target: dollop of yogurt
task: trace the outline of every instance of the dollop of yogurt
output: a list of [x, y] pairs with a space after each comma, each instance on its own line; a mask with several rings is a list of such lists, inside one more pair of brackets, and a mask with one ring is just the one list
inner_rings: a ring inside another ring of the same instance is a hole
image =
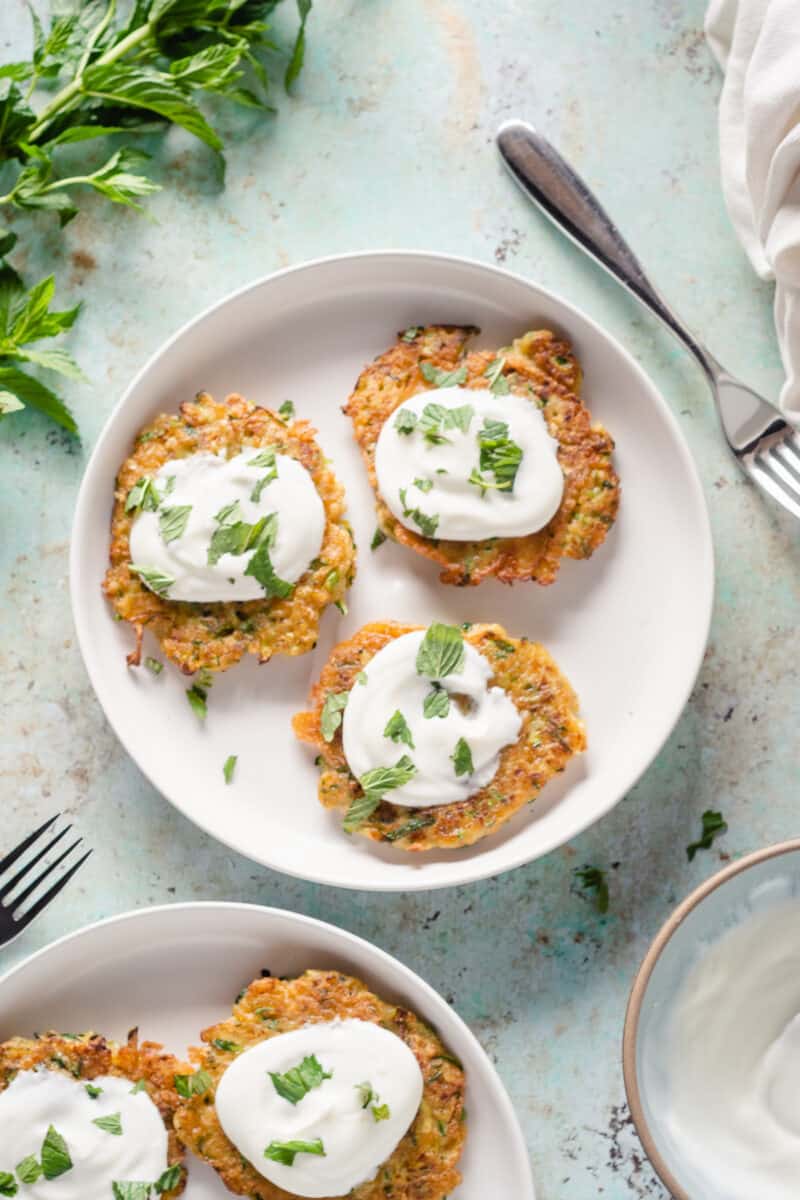
[[407, 528], [424, 536], [457, 541], [524, 536], [542, 529], [557, 511], [563, 495], [564, 479], [557, 455], [558, 443], [550, 436], [542, 414], [533, 402], [515, 394], [496, 395], [490, 390], [452, 386], [422, 392], [404, 401], [384, 423], [375, 446], [375, 467], [379, 493], [397, 520]]
[[[93, 1099], [87, 1090], [87, 1083], [44, 1068], [20, 1072], [0, 1095], [0, 1170], [17, 1174], [19, 1164], [30, 1157], [43, 1164], [43, 1144], [51, 1126], [64, 1142], [72, 1165], [50, 1180], [42, 1173], [34, 1182], [19, 1181], [19, 1196], [29, 1200], [96, 1200], [112, 1196], [112, 1183], [139, 1182], [154, 1184], [168, 1167], [168, 1136], [157, 1108], [144, 1090], [135, 1091], [132, 1081], [116, 1077], [100, 1077], [89, 1081], [91, 1087], [102, 1091]], [[99, 1118], [108, 1128], [104, 1128], [96, 1123]]]
[[488, 686], [494, 670], [488, 660], [468, 642], [463, 641], [463, 666], [457, 671], [438, 679], [419, 673], [416, 662], [426, 633], [417, 630], [396, 638], [377, 652], [349, 693], [342, 724], [343, 750], [351, 773], [359, 779], [372, 770], [394, 765], [402, 754], [412, 761], [415, 769], [409, 780], [385, 794], [390, 803], [411, 808], [441, 805], [464, 800], [489, 783], [497, 771], [501, 749], [516, 740], [523, 721], [513, 701], [502, 688]]
[[[423, 1077], [413, 1053], [398, 1036], [371, 1022], [349, 1019], [315, 1024], [267, 1039], [240, 1054], [226, 1070], [217, 1086], [215, 1104], [224, 1133], [262, 1176], [290, 1194], [305, 1197], [344, 1196], [361, 1183], [372, 1180], [408, 1130], [418, 1111], [423, 1091]], [[284, 1097], [272, 1076], [284, 1076], [313, 1058], [317, 1070], [303, 1073], [312, 1086], [294, 1102]], [[313, 1149], [294, 1152], [293, 1163], [275, 1161], [284, 1146], [300, 1143]]]
[[[144, 583], [171, 600], [198, 602], [262, 600], [267, 593], [256, 575], [246, 573], [257, 548], [257, 523], [266, 517], [271, 522], [261, 533], [269, 538], [268, 554], [275, 576], [289, 584], [295, 583], [318, 554], [323, 540], [326, 520], [324, 506], [309, 472], [295, 458], [253, 447], [231, 458], [204, 452], [166, 462], [153, 477], [149, 491], [132, 524], [129, 554]], [[219, 532], [235, 525], [241, 538]], [[246, 527], [256, 530], [249, 546]]]
[[705, 1196], [737, 1200], [797, 1200], [800, 1172], [800, 899], [780, 902], [749, 914], [708, 948], [687, 976], [672, 1014], [665, 1099], [667, 1128], [682, 1159], [697, 1173]]

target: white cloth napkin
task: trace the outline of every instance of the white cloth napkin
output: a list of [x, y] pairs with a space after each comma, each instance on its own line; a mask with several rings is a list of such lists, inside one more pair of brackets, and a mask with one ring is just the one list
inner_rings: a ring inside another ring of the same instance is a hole
[[763, 279], [775, 279], [775, 320], [786, 379], [779, 401], [789, 419], [800, 422], [800, 0], [711, 0], [706, 19], [706, 32], [711, 47], [725, 74], [719, 116], [722, 181], [729, 214], [754, 268]]

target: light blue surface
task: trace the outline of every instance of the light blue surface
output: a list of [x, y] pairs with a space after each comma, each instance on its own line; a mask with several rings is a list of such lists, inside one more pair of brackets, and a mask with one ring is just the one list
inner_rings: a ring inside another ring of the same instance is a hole
[[[719, 865], [721, 859], [797, 833], [796, 646], [798, 539], [739, 475], [719, 439], [706, 387], [697, 369], [647, 316], [529, 208], [503, 174], [491, 142], [496, 125], [512, 115], [536, 121], [595, 187], [665, 292], [726, 365], [771, 396], [780, 379], [767, 287], [755, 279], [727, 223], [718, 183], [715, 112], [719, 81], [701, 36], [702, 2], [695, 0], [316, 0], [305, 73], [293, 99], [276, 95], [280, 118], [220, 117], [229, 138], [227, 187], [220, 191], [210, 154], [176, 134], [157, 151], [164, 191], [150, 204], [151, 223], [87, 197], [80, 216], [61, 234], [47, 218], [19, 221], [26, 250], [15, 262], [31, 279], [55, 269], [63, 304], [87, 300], [71, 344], [93, 383], [69, 389], [85, 438], [81, 449], [33, 414], [1, 425], [2, 496], [0, 650], [3, 685], [1, 845], [11, 844], [57, 808], [71, 815], [97, 852], [77, 882], [28, 934], [0, 956], [0, 970], [80, 924], [135, 906], [199, 897], [255, 900], [323, 917], [376, 942], [424, 976], [469, 1022], [498, 1065], [526, 1131], [541, 1200], [615, 1200], [665, 1196], [642, 1157], [625, 1105], [619, 1062], [620, 1029], [632, 974], [653, 934], [675, 902]], [[317, 255], [386, 245], [431, 248], [501, 262], [582, 306], [635, 354], [672, 404], [701, 469], [717, 544], [718, 592], [711, 641], [699, 682], [675, 733], [646, 777], [602, 824], [545, 860], [485, 884], [426, 896], [365, 896], [300, 884], [256, 867], [205, 838], [162, 801], [124, 754], [99, 711], [78, 655], [67, 600], [67, 550], [73, 504], [87, 453], [127, 381], [164, 339], [204, 306], [258, 275]], [[602, 918], [571, 888], [572, 868], [587, 861], [610, 870], [611, 912]], [[707, 807], [721, 807], [731, 827], [726, 837], [689, 865], [684, 850]], [[0, 14], [0, 55], [28, 40], [23, 0], [4, 0]], [[287, 42], [295, 19], [287, 6], [277, 25]]]

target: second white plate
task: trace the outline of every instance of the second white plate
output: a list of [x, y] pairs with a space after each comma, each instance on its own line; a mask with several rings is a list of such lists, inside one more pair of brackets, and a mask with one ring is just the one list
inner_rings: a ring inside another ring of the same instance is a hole
[[[449, 886], [489, 876], [531, 860], [566, 842], [610, 810], [656, 756], [683, 708], [700, 664], [708, 633], [713, 589], [713, 563], [706, 507], [692, 461], [670, 410], [630, 356], [593, 322], [560, 299], [503, 270], [460, 259], [412, 252], [385, 252], [322, 260], [272, 276], [233, 295], [180, 331], [145, 367], [117, 406], [91, 458], [78, 500], [71, 553], [72, 604], [82, 653], [99, 701], [128, 752], [162, 793], [208, 833], [264, 865], [320, 883], [371, 890], [410, 890]], [[202, 388], [220, 396], [237, 390], [255, 402], [276, 407], [287, 398], [319, 428], [321, 443], [344, 484], [360, 553], [347, 619], [330, 609], [314, 654], [233, 668], [213, 686], [206, 724], [201, 726], [185, 699], [186, 679], [170, 668], [157, 677], [125, 667], [132, 631], [113, 621], [99, 588], [107, 563], [109, 521], [115, 474], [140, 427], [160, 411], [171, 411]], [[434, 565], [392, 543], [369, 551], [375, 525], [373, 497], [347, 421], [340, 410], [364, 364], [391, 344], [398, 329], [427, 322], [475, 323], [484, 330], [478, 344], [495, 347], [536, 326], [551, 326], [570, 337], [585, 371], [585, 401], [616, 439], [623, 494], [620, 516], [605, 545], [587, 562], [566, 562], [554, 586], [485, 584], [465, 590], [441, 586]], [[496, 621], [547, 646], [578, 691], [588, 733], [589, 751], [546, 789], [534, 806], [479, 845], [452, 853], [413, 855], [340, 832], [341, 818], [318, 805], [312, 755], [294, 740], [290, 726], [332, 645], [369, 620]], [[239, 755], [234, 785], [225, 786], [221, 767], [230, 754]]]
[[[198, 903], [140, 910], [104, 921], [55, 942], [0, 979], [0, 1042], [16, 1035], [29, 1036], [36, 1030], [96, 1031], [119, 1041], [137, 1024], [142, 1038], [156, 1040], [181, 1057], [189, 1045], [199, 1045], [199, 1031], [228, 1014], [239, 991], [266, 969], [275, 975], [293, 976], [308, 968], [335, 968], [362, 979], [380, 995], [410, 1008], [436, 1028], [452, 1053], [463, 1062], [467, 1078], [468, 1141], [460, 1165], [463, 1181], [451, 1200], [486, 1200], [486, 1196], [535, 1200], [526, 1150], [512, 1106], [489, 1060], [468, 1028], [436, 992], [399, 962], [367, 942], [327, 924], [291, 913], [244, 904]], [[230, 1195], [209, 1166], [190, 1156], [186, 1200], [223, 1200]]]

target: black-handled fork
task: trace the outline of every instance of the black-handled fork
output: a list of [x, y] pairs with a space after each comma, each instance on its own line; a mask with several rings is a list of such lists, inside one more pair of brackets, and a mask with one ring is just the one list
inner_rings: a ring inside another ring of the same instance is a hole
[[[56, 814], [9, 852], [0, 862], [0, 946], [4, 946], [15, 938], [51, 903], [85, 862], [93, 851], [87, 850], [78, 860], [67, 863], [69, 856], [83, 843], [80, 837], [62, 850], [59, 845], [72, 828], [69, 824], [47, 842], [46, 837], [51, 833], [60, 814]], [[61, 850], [55, 858], [45, 861], [39, 871], [34, 870], [57, 846]], [[50, 886], [28, 904], [41, 887], [51, 880]], [[8, 875], [15, 866], [14, 874]]]

